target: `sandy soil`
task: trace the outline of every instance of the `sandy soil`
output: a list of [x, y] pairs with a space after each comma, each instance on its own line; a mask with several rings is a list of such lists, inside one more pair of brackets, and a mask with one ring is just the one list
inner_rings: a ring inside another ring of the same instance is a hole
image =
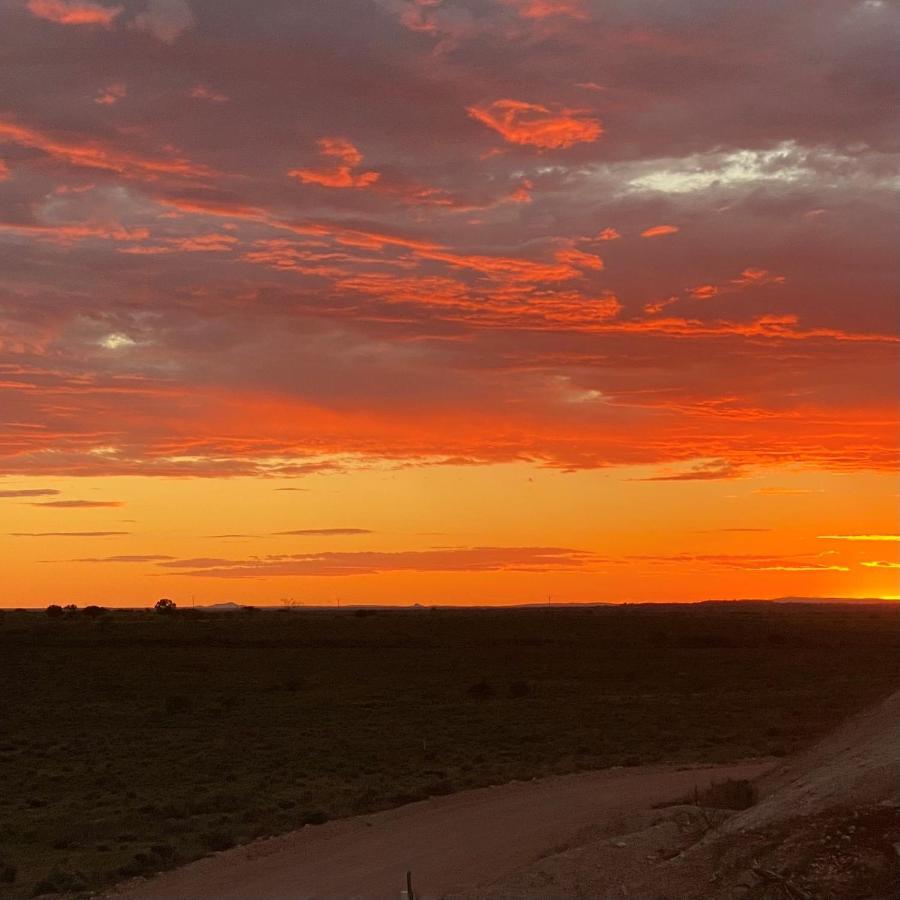
[[686, 806], [637, 815], [613, 834], [587, 840], [542, 858], [511, 873], [455, 895], [454, 900], [509, 900], [565, 898], [667, 900], [839, 900], [854, 898], [885, 900], [900, 897], [900, 691], [855, 716], [808, 750], [773, 767], [756, 782], [761, 801], [738, 814]]
[[112, 897], [134, 900], [204, 900], [263, 900], [267, 898], [399, 898], [406, 870], [411, 869], [418, 896], [428, 898], [466, 892], [506, 878], [546, 857], [623, 832], [623, 823], [646, 814], [654, 803], [670, 800], [725, 778], [754, 779], [774, 767], [772, 760], [763, 760], [718, 767], [641, 767], [605, 770], [476, 790], [433, 799], [375, 814], [327, 823], [215, 855], [150, 880], [123, 885]]

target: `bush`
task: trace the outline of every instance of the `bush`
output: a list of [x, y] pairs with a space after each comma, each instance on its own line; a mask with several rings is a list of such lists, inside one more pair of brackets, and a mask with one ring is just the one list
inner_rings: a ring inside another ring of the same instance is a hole
[[102, 606], [94, 605], [88, 605], [83, 611], [83, 615], [84, 615], [90, 618], [96, 618], [105, 614], [109, 611]]
[[154, 608], [157, 613], [164, 614], [172, 614], [176, 609], [176, 603], [172, 600], [168, 598], [162, 598], [155, 604]]
[[46, 615], [51, 618], [58, 618], [64, 616], [64, 610], [60, 605], [56, 604], [50, 604], [46, 609]]
[[205, 832], [200, 837], [202, 844], [209, 850], [217, 852], [226, 850], [234, 847], [236, 842], [232, 834], [223, 830], [219, 829]]
[[468, 694], [472, 697], [478, 699], [486, 699], [493, 695], [493, 689], [489, 682], [483, 679], [468, 688]]
[[309, 812], [305, 815], [303, 820], [305, 825], [321, 825], [328, 821], [328, 817], [327, 814], [320, 810], [319, 810]]
[[167, 695], [165, 698], [165, 712], [170, 715], [185, 712], [191, 709], [191, 702], [189, 698], [181, 695]]
[[67, 871], [55, 867], [48, 876], [37, 883], [32, 892], [32, 896], [38, 896], [42, 894], [57, 894], [83, 891], [87, 886], [85, 879], [80, 873]]
[[757, 794], [755, 786], [747, 780], [728, 779], [721, 782], [715, 782], [706, 790], [698, 794], [695, 805], [703, 806], [720, 809], [741, 810], [749, 808], [757, 802]]
[[531, 695], [532, 690], [528, 682], [521, 680], [511, 682], [509, 689], [509, 697], [515, 699], [523, 698]]

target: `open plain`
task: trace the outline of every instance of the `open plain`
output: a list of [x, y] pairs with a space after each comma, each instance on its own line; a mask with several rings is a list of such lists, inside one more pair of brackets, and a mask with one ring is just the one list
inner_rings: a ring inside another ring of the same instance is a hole
[[715, 604], [502, 610], [180, 611], [172, 614], [126, 611], [50, 618], [38, 611], [0, 614], [1, 719], [0, 850], [6, 897], [97, 890], [258, 839], [475, 788], [612, 767], [714, 765], [792, 755], [849, 715], [894, 690], [900, 680], [900, 610], [895, 605]]

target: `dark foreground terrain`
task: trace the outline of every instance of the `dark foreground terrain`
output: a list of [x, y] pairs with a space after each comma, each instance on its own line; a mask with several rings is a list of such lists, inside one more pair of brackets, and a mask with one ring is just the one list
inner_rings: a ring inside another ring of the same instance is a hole
[[14, 897], [98, 887], [162, 869], [258, 837], [475, 786], [593, 768], [661, 762], [716, 762], [793, 753], [846, 716], [894, 690], [900, 680], [900, 610], [897, 606], [710, 604], [690, 607], [650, 606], [504, 611], [294, 611], [166, 614], [119, 612], [49, 618], [42, 613], [7, 612], [0, 615], [0, 893]]

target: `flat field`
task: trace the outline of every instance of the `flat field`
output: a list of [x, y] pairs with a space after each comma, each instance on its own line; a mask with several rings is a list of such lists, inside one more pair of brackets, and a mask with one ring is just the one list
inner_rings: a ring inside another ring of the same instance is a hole
[[660, 762], [717, 762], [790, 753], [900, 684], [900, 605], [871, 606], [736, 603], [555, 609], [201, 612], [112, 612], [93, 618], [81, 613], [53, 620], [41, 612], [4, 612], [0, 621], [0, 895], [23, 898], [43, 891], [96, 889], [135, 874], [147, 874], [256, 837], [471, 787], [586, 769]]

